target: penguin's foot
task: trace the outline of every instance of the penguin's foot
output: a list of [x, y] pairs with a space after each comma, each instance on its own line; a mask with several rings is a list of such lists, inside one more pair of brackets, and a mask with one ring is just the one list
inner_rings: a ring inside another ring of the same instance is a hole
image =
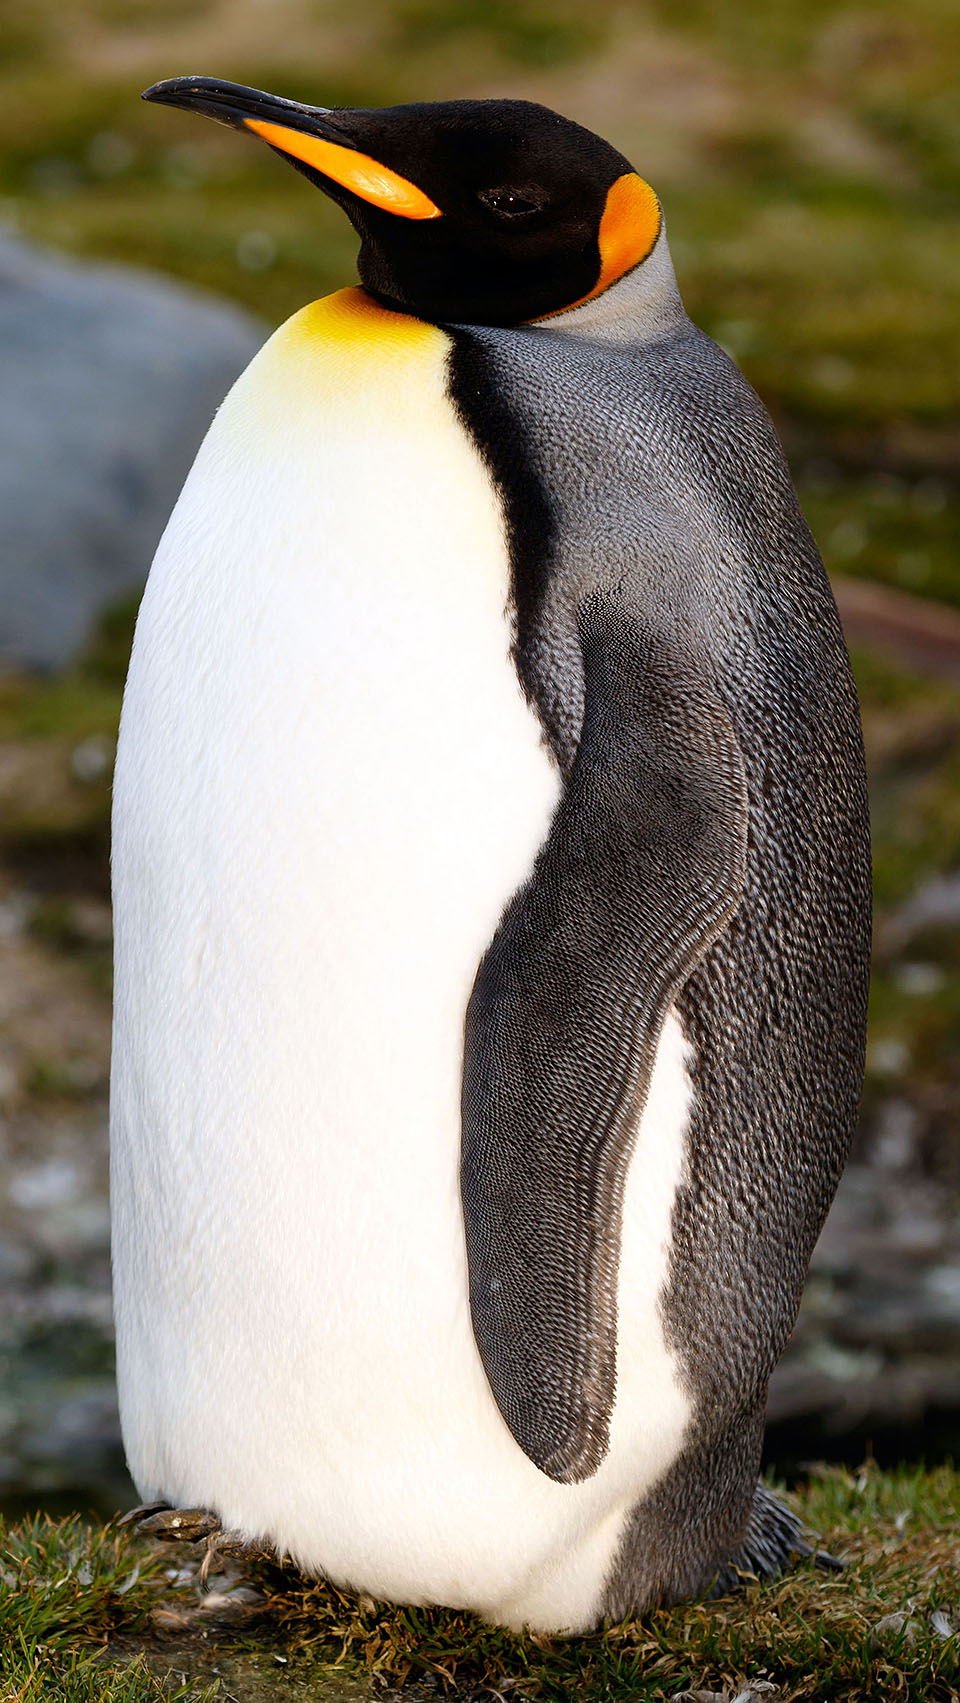
[[805, 1538], [799, 1518], [762, 1485], [758, 1484], [743, 1541], [739, 1549], [720, 1566], [709, 1596], [714, 1597], [725, 1593], [750, 1578], [771, 1579], [786, 1570], [794, 1558], [807, 1558], [815, 1553]]
[[158, 1512], [168, 1510], [171, 1506], [162, 1500], [152, 1503], [139, 1505], [129, 1510], [117, 1520], [117, 1526], [123, 1527], [133, 1524], [138, 1524], [144, 1519]]
[[152, 1503], [134, 1508], [122, 1517], [119, 1524], [134, 1526], [139, 1535], [166, 1542], [183, 1542], [204, 1550], [200, 1571], [200, 1582], [204, 1585], [215, 1560], [240, 1560], [248, 1562], [278, 1562], [275, 1549], [247, 1540], [242, 1532], [224, 1530], [217, 1515], [210, 1510], [197, 1508], [175, 1509], [164, 1503]]
[[196, 1508], [175, 1509], [163, 1503], [132, 1510], [123, 1520], [134, 1524], [139, 1535], [150, 1537], [163, 1541], [197, 1542], [220, 1530], [220, 1522], [218, 1516], [209, 1510]]
[[226, 1531], [219, 1527], [205, 1539], [205, 1551], [198, 1575], [200, 1585], [205, 1588], [210, 1571], [218, 1570], [224, 1561], [256, 1562], [266, 1562], [277, 1565], [279, 1560], [275, 1549], [249, 1542], [240, 1531]]

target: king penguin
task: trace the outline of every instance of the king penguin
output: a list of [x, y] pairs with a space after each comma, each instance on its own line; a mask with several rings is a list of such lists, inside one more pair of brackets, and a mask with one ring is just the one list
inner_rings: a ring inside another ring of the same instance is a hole
[[345, 111], [306, 106], [209, 77], [160, 82], [145, 96], [254, 133], [344, 208], [360, 237], [359, 284], [305, 307], [271, 337], [220, 407], [160, 543], [140, 611], [124, 701], [115, 777], [116, 1012], [112, 1084], [112, 1173], [118, 1378], [128, 1464], [144, 1502], [210, 1511], [210, 1523], [378, 1599], [461, 1608], [510, 1627], [569, 1633], [781, 1567], [803, 1545], [797, 1521], [757, 1482], [767, 1383], [795, 1319], [807, 1263], [846, 1158], [862, 1077], [869, 924], [868, 830], [860, 720], [836, 608], [768, 417], [738, 368], [683, 312], [655, 193], [607, 142], [537, 104], [493, 99]]

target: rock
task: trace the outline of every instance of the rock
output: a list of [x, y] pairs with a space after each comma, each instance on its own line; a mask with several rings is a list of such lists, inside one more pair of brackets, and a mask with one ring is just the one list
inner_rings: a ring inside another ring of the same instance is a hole
[[160, 534], [201, 439], [227, 389], [263, 340], [264, 329], [236, 308], [172, 282], [111, 266], [83, 264], [41, 253], [7, 232], [0, 237], [0, 668], [54, 668], [78, 654], [102, 610], [143, 583]]

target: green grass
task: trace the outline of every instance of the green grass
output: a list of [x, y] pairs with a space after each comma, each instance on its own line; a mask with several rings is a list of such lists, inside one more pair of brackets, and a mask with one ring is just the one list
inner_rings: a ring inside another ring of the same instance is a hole
[[[151, 1556], [145, 1543], [80, 1523], [39, 1520], [6, 1530], [1, 1543], [0, 1670], [3, 1703], [100, 1698], [134, 1703], [160, 1696], [156, 1675], [175, 1669], [177, 1698], [213, 1696], [202, 1688], [213, 1662], [226, 1677], [226, 1697], [282, 1696], [295, 1681], [299, 1698], [345, 1695], [332, 1678], [397, 1685], [428, 1679], [444, 1690], [559, 1702], [566, 1698], [661, 1700], [687, 1688], [734, 1692], [743, 1684], [763, 1680], [775, 1686], [778, 1703], [859, 1703], [866, 1698], [951, 1703], [960, 1689], [960, 1637], [945, 1637], [939, 1610], [960, 1625], [957, 1523], [960, 1512], [960, 1476], [951, 1468], [880, 1471], [870, 1464], [857, 1473], [819, 1467], [793, 1498], [805, 1520], [848, 1565], [841, 1574], [823, 1574], [806, 1562], [774, 1585], [751, 1584], [740, 1595], [660, 1611], [574, 1639], [532, 1637], [483, 1626], [470, 1616], [436, 1610], [391, 1608], [276, 1569], [261, 1569], [257, 1582], [264, 1599], [255, 1623], [233, 1632], [201, 1614], [199, 1589], [181, 1574], [173, 1586], [166, 1577], [182, 1554]], [[184, 1626], [172, 1645], [147, 1617], [156, 1608]], [[244, 1689], [245, 1661], [273, 1676], [269, 1689]], [[878, 1623], [891, 1614], [905, 1614], [910, 1625], [877, 1633]], [[147, 1663], [128, 1665], [140, 1643]]]
[[219, 1696], [217, 1686], [200, 1690], [187, 1683], [170, 1682], [154, 1673], [142, 1660], [108, 1671], [97, 1656], [76, 1652], [55, 1652], [30, 1640], [19, 1640], [0, 1665], [0, 1678], [5, 1668], [3, 1703], [100, 1703], [177, 1703], [197, 1703]]
[[137, 1629], [155, 1598], [157, 1581], [162, 1575], [162, 1561], [133, 1549], [117, 1530], [91, 1527], [75, 1517], [58, 1523], [41, 1516], [0, 1532], [0, 1698], [3, 1703], [128, 1703], [164, 1698], [200, 1700], [215, 1695], [183, 1684], [168, 1690], [142, 1661], [124, 1668], [100, 1661], [105, 1641], [122, 1626]]

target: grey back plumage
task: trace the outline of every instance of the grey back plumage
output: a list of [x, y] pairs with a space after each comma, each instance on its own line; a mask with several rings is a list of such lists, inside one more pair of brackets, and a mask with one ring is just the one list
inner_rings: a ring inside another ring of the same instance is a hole
[[607, 326], [575, 322], [511, 330], [456, 327], [450, 390], [501, 490], [513, 557], [517, 668], [565, 776], [572, 773], [582, 724], [584, 680], [577, 611], [597, 593], [624, 599], [639, 620], [700, 669], [727, 713], [742, 757], [749, 806], [743, 900], [675, 996], [684, 1028], [695, 1049], [695, 1099], [682, 1186], [674, 1210], [670, 1283], [662, 1303], [665, 1329], [695, 1403], [695, 1417], [681, 1461], [636, 1511], [610, 1590], [610, 1609], [698, 1589], [736, 1556], [751, 1517], [767, 1381], [794, 1321], [810, 1254], [838, 1181], [853, 1132], [862, 1076], [869, 947], [870, 871], [865, 773], [856, 698], [837, 612], [821, 560], [801, 515], [777, 437], [757, 396], [728, 357], [685, 318], [677, 298], [661, 287], [657, 316]]

